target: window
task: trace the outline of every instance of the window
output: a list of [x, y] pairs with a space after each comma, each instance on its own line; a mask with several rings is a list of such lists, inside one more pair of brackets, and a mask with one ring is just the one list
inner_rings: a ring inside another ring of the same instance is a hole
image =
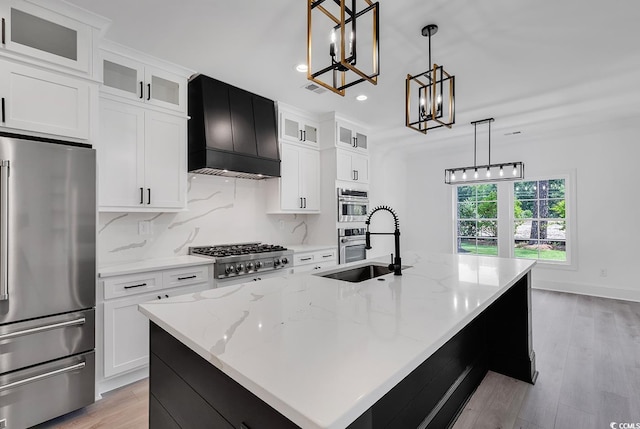
[[464, 254], [490, 255], [504, 257], [531, 259], [560, 268], [575, 269], [577, 263], [573, 249], [576, 239], [574, 215], [575, 199], [575, 171], [561, 174], [541, 176], [524, 181], [458, 185], [453, 188], [453, 200], [455, 217], [453, 243], [457, 253]]
[[565, 179], [554, 179], [552, 180], [526, 181], [514, 183], [514, 202], [513, 206], [514, 226], [514, 257], [519, 258], [537, 259], [548, 261], [567, 261], [566, 246], [567, 239], [566, 228], [567, 227], [565, 213], [566, 209], [565, 190]]
[[458, 253], [470, 253], [484, 255], [498, 255], [498, 190], [496, 184], [479, 184], [481, 185], [457, 186], [457, 231], [456, 240]]

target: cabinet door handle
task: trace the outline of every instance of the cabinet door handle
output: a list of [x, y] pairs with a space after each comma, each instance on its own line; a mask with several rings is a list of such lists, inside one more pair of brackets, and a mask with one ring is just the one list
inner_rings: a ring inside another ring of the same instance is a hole
[[144, 188], [140, 187], [140, 204], [144, 204]]
[[4, 123], [6, 122], [5, 113], [5, 99], [3, 96], [1, 100], [2, 119], [2, 123]]
[[129, 289], [141, 287], [147, 286], [147, 283], [142, 283], [140, 284], [132, 285], [128, 286], [124, 286], [124, 289]]
[[303, 141], [303, 130], [301, 130], [299, 131], [300, 135], [299, 140], [302, 141]]
[[182, 277], [178, 277], [178, 280], [183, 280], [192, 279], [197, 277], [196, 275], [192, 275], [190, 276]]
[[144, 98], [144, 86], [143, 81], [141, 81], [139, 82], [140, 88], [140, 93], [139, 98], [142, 99]]
[[2, 28], [1, 27], [2, 36], [1, 34], [2, 41], [1, 41], [4, 46], [6, 43], [5, 32], [6, 34], [6, 25], [5, 18], [2, 18], [1, 26]]
[[304, 141], [306, 141], [306, 130], [303, 131], [303, 137], [304, 135], [303, 140]]
[[302, 197], [298, 198], [300, 199], [300, 207], [298, 208], [303, 208], [303, 199]]
[[329, 254], [321, 256], [324, 258], [328, 258], [333, 256], [333, 254]]
[[302, 208], [307, 208], [307, 201], [306, 197], [303, 198], [304, 202], [304, 207]]
[[149, 188], [147, 188], [148, 193], [147, 204], [151, 204], [151, 189]]
[[150, 100], [151, 98], [151, 85], [149, 82], [147, 85], [147, 100]]
[[311, 257], [307, 257], [305, 258], [301, 258], [300, 261], [308, 261], [314, 259]]

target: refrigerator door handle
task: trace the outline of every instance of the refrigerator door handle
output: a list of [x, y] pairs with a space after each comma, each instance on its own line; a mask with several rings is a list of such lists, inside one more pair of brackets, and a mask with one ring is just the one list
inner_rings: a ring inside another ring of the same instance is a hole
[[0, 335], [0, 341], [15, 338], [21, 336], [28, 335], [50, 330], [66, 327], [74, 326], [79, 325], [83, 325], [86, 321], [85, 317], [77, 319], [58, 323], [44, 325], [36, 327], [13, 332], [10, 332], [6, 334]]
[[64, 368], [59, 369], [35, 376], [20, 380], [4, 385], [0, 385], [0, 391], [21, 386], [21, 385], [36, 381], [63, 373], [68, 372], [75, 370], [82, 369], [86, 366], [86, 362], [80, 362], [80, 363]]
[[9, 166], [10, 164], [8, 160], [0, 160], [0, 301], [9, 300], [8, 281], [8, 225], [9, 203], [8, 194]]

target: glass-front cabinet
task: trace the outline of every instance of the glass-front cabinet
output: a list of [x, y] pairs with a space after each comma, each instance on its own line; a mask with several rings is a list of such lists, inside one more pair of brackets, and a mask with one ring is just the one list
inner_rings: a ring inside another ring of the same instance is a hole
[[364, 131], [360, 129], [355, 125], [345, 121], [336, 122], [337, 141], [339, 146], [352, 148], [361, 152], [368, 152], [368, 138]]
[[90, 72], [91, 43], [92, 31], [90, 26], [81, 22], [27, 2], [7, 1], [0, 4], [0, 14], [2, 22], [2, 49], [12, 52], [29, 56], [86, 73]]
[[186, 113], [186, 91], [187, 79], [164, 70], [159, 69], [132, 59], [103, 49], [101, 55], [102, 77], [103, 83], [102, 92], [136, 100], [140, 102]]

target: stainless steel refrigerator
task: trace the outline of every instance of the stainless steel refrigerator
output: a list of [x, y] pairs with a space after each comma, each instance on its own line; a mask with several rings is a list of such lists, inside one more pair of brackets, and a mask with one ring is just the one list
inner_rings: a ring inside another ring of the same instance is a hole
[[0, 134], [0, 428], [26, 428], [95, 402], [95, 366], [94, 359], [95, 331], [95, 276], [96, 206], [95, 151], [89, 147], [4, 134]]

